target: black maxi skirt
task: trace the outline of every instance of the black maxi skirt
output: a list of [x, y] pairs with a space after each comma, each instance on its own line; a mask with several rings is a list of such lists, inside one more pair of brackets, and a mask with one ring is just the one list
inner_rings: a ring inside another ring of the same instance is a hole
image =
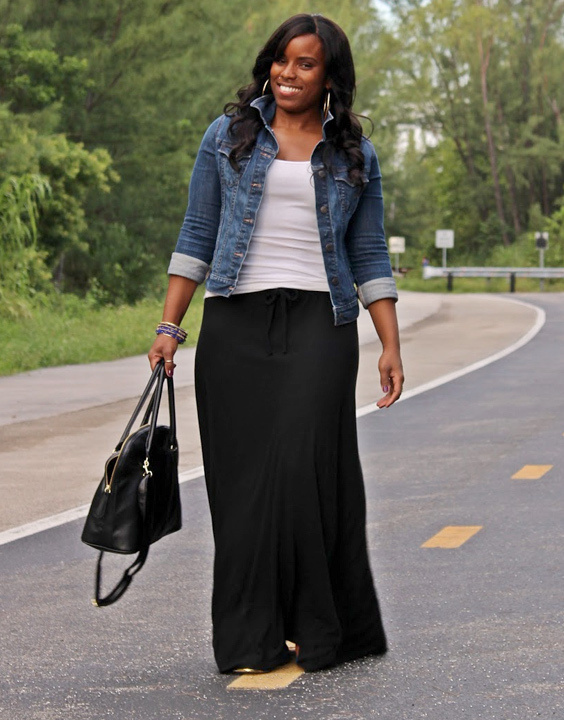
[[229, 672], [241, 667], [269, 670], [291, 659], [285, 640], [299, 644], [299, 664], [308, 672], [339, 662], [386, 651], [386, 639], [367, 554], [365, 496], [356, 436], [355, 389], [358, 364], [358, 340], [356, 322], [335, 326], [329, 293], [278, 288], [273, 290], [206, 299], [196, 355], [196, 392], [205, 474], [215, 545], [214, 579], [212, 600], [213, 648], [220, 672]]

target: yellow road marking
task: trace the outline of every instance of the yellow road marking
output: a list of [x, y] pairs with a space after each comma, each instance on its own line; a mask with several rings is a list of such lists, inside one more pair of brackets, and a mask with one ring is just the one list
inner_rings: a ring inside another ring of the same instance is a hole
[[443, 548], [456, 548], [460, 546], [479, 531], [484, 526], [446, 526], [440, 531], [420, 546], [428, 548], [432, 547]]
[[259, 674], [244, 674], [240, 676], [228, 685], [228, 689], [249, 689], [266, 690], [286, 688], [305, 671], [293, 661], [270, 672]]
[[533, 480], [542, 478], [550, 469], [552, 469], [553, 465], [524, 465], [518, 472], [513, 475], [511, 479], [518, 479]]

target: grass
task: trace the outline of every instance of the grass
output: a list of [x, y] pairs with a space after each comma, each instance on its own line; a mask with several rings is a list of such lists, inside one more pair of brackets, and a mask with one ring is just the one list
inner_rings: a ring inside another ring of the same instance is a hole
[[[0, 357], [0, 376], [46, 367], [103, 361], [147, 353], [154, 339], [154, 329], [161, 318], [163, 299], [146, 299], [133, 306], [114, 306], [96, 307], [72, 295], [61, 295], [48, 306], [35, 308], [29, 317], [17, 320], [0, 317], [0, 339], [2, 346]], [[479, 292], [509, 292], [509, 281], [505, 279], [454, 278], [453, 293]], [[187, 345], [195, 345], [202, 317], [204, 290], [202, 286], [197, 290], [183, 324], [188, 333]], [[398, 288], [404, 290], [446, 293], [446, 278], [424, 280], [414, 272], [397, 280]], [[516, 287], [517, 292], [539, 292], [539, 280], [517, 278]], [[545, 291], [564, 291], [564, 281], [547, 280], [544, 285]]]
[[[155, 337], [154, 330], [161, 318], [164, 299], [146, 299], [133, 306], [118, 306], [93, 307], [88, 303], [73, 296], [61, 295], [49, 307], [35, 308], [30, 317], [16, 320], [0, 317], [0, 335], [2, 346], [0, 357], [0, 375], [8, 375], [38, 368], [109, 360], [147, 353]], [[187, 345], [195, 345], [201, 321], [203, 306], [203, 288], [198, 288], [182, 326], [188, 331]]]
[[[490, 293], [509, 292], [510, 288], [509, 279], [503, 278], [453, 278], [453, 293]], [[398, 289], [423, 292], [445, 293], [447, 289], [447, 278], [435, 278], [424, 280], [414, 272], [403, 277], [396, 278]], [[539, 280], [530, 278], [516, 278], [516, 292], [539, 292]], [[564, 291], [564, 280], [544, 280], [544, 291], [560, 292]]]

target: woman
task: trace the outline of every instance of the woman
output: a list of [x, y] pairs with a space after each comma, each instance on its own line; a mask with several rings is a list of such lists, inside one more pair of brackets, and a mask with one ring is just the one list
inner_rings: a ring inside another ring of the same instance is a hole
[[378, 369], [384, 394], [378, 407], [388, 407], [400, 397], [403, 381], [395, 306], [397, 296], [384, 237], [380, 173], [375, 152], [351, 110], [355, 86], [354, 67], [347, 37], [336, 24], [318, 15], [296, 15], [280, 25], [257, 57], [251, 82], [205, 132], [192, 175], [187, 212], [169, 269], [170, 283], [158, 336], [149, 354], [152, 368], [161, 358], [172, 375], [178, 340], [184, 340], [179, 326], [197, 286], [207, 278], [203, 321], [196, 354], [196, 391], [205, 473], [215, 541], [214, 581], [212, 607], [214, 653], [220, 672], [268, 671], [290, 660], [287, 641], [296, 642], [297, 662], [309, 672], [346, 660], [386, 652], [386, 640], [368, 560], [365, 533], [365, 498], [356, 438], [355, 389], [358, 359], [358, 298], [367, 307], [384, 346]]

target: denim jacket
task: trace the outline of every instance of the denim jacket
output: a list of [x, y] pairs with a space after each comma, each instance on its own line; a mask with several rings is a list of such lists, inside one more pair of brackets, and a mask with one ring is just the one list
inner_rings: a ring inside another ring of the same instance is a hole
[[[211, 292], [228, 297], [236, 287], [239, 273], [249, 245], [262, 197], [266, 174], [279, 149], [277, 141], [269, 125], [274, 115], [275, 105], [272, 96], [264, 96], [253, 101], [264, 123], [253, 150], [239, 160], [239, 172], [233, 169], [227, 159], [235, 141], [228, 135], [229, 118], [224, 115], [214, 120], [204, 135], [196, 160], [191, 178], [187, 211], [168, 270], [169, 274], [185, 276], [200, 283], [207, 279], [206, 286]], [[373, 301], [385, 298], [398, 299], [383, 229], [383, 201], [381, 187], [381, 175], [374, 147], [368, 139], [363, 138], [361, 148], [365, 157], [364, 186], [358, 187], [350, 182], [344, 157], [334, 156], [330, 170], [323, 165], [322, 154], [326, 123], [333, 119], [329, 112], [323, 127], [323, 139], [315, 148], [311, 157], [315, 191], [317, 219], [324, 262], [336, 326], [353, 321], [359, 316], [358, 297], [366, 308]]]

